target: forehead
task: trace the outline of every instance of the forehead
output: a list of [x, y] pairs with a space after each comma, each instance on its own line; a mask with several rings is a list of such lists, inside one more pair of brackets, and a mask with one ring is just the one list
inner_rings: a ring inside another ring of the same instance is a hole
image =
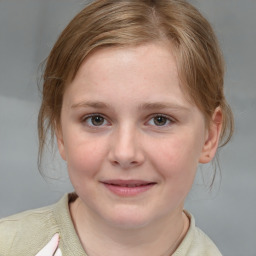
[[181, 87], [177, 69], [176, 59], [171, 46], [164, 43], [150, 43], [142, 45], [127, 47], [106, 47], [96, 50], [87, 57], [80, 67], [73, 81], [69, 84], [66, 92], [64, 96], [68, 94], [74, 101], [84, 97], [91, 97], [93, 93], [99, 97], [104, 96], [111, 96], [114, 92], [116, 96], [123, 97], [124, 90], [127, 98], [129, 95], [134, 99], [152, 97], [159, 101], [158, 97], [170, 99], [172, 95], [172, 101], [186, 101], [185, 96]]

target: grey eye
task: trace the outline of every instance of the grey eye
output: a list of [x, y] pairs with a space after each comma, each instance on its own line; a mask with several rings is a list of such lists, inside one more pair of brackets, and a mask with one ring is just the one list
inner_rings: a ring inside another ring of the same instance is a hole
[[166, 125], [169, 120], [165, 117], [163, 116], [157, 116], [153, 118], [153, 121], [156, 126], [162, 126]]
[[103, 117], [99, 116], [93, 116], [88, 119], [90, 119], [90, 123], [94, 126], [100, 126], [104, 124], [105, 119]]
[[162, 114], [158, 114], [154, 116], [148, 121], [148, 124], [151, 126], [159, 127], [163, 127], [171, 125], [173, 122], [173, 120], [169, 117]]

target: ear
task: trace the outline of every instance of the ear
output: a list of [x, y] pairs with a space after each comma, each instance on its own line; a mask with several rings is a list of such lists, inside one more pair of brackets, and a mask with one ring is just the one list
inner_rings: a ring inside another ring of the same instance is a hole
[[202, 163], [209, 163], [214, 157], [218, 147], [221, 132], [222, 124], [223, 117], [222, 112], [220, 107], [217, 107], [214, 112], [211, 119], [208, 130], [206, 134], [204, 145], [200, 156], [199, 162]]
[[55, 134], [57, 142], [59, 152], [62, 158], [62, 159], [66, 161], [66, 156], [64, 142], [63, 137], [63, 133], [61, 128], [60, 125], [57, 125], [55, 129]]

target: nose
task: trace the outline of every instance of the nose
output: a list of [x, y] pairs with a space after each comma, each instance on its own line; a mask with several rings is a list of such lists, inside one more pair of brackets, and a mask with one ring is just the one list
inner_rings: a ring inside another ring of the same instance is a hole
[[126, 127], [121, 127], [115, 131], [111, 139], [111, 148], [109, 152], [109, 159], [112, 165], [117, 166], [118, 166], [123, 169], [129, 169], [140, 165], [144, 162], [145, 158], [142, 148], [142, 146], [140, 143], [140, 136], [136, 130], [136, 128]]

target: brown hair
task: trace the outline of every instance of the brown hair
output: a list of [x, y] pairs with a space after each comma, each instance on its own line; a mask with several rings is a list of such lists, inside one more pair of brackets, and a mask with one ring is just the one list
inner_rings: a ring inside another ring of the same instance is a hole
[[176, 55], [179, 74], [183, 87], [190, 97], [204, 114], [208, 124], [214, 111], [218, 107], [222, 108], [223, 118], [223, 123], [221, 137], [221, 145], [225, 145], [231, 138], [233, 131], [233, 118], [232, 113], [225, 99], [223, 90], [224, 74], [224, 67], [222, 55], [215, 35], [210, 24], [195, 8], [185, 1], [181, 0], [96, 0], [77, 14], [60, 35], [47, 60], [43, 77], [42, 103], [38, 118], [39, 156], [39, 169], [48, 131], [51, 131], [51, 137], [53, 141], [55, 129], [59, 127], [63, 95], [66, 87], [75, 76], [81, 64], [89, 53], [100, 47], [136, 45], [154, 41], [167, 41], [171, 43], [172, 49]]

